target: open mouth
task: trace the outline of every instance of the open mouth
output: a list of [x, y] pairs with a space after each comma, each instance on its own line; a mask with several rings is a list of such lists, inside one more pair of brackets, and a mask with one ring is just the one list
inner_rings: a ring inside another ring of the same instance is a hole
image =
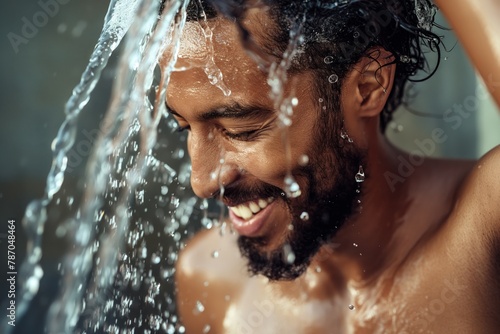
[[260, 199], [235, 206], [229, 208], [229, 210], [233, 212], [236, 216], [245, 220], [248, 220], [265, 208], [275, 200], [271, 197], [267, 199]]
[[255, 236], [263, 225], [270, 211], [270, 207], [276, 199], [271, 197], [266, 199], [259, 199], [247, 202], [234, 206], [229, 206], [229, 214], [234, 227], [239, 234], [247, 236]]

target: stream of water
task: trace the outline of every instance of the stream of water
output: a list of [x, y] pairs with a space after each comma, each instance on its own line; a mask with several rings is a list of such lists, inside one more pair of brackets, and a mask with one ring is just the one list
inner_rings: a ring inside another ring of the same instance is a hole
[[[74, 143], [78, 127], [78, 116], [83, 111], [113, 51], [120, 45], [122, 50], [109, 106], [99, 132], [99, 137], [88, 165], [81, 198], [71, 218], [58, 224], [58, 237], [65, 239], [69, 245], [59, 265], [60, 286], [48, 312], [46, 327], [48, 333], [94, 332], [129, 333], [136, 331], [184, 332], [184, 328], [177, 321], [173, 283], [174, 265], [183, 240], [197, 228], [193, 221], [206, 228], [222, 225], [223, 213], [211, 213], [208, 201], [197, 199], [189, 190], [190, 166], [181, 147], [174, 148], [160, 136], [166, 132], [173, 132], [176, 124], [165, 111], [166, 87], [175, 64], [183, 29], [186, 21], [186, 9], [189, 1], [166, 1], [159, 20], [159, 0], [113, 0], [110, 4], [101, 35], [91, 56], [88, 65], [65, 107], [66, 118], [52, 144], [53, 162], [47, 181], [44, 196], [27, 207], [23, 223], [28, 236], [27, 257], [21, 267], [18, 279], [20, 286], [17, 313], [18, 320], [25, 316], [32, 300], [37, 295], [44, 271], [40, 263], [43, 253], [42, 245], [48, 208], [63, 185], [68, 160], [67, 155]], [[269, 83], [284, 126], [284, 141], [286, 146], [286, 128], [294, 106], [294, 96], [283, 96], [282, 88], [286, 80], [286, 72], [300, 39], [300, 25], [292, 36], [289, 47], [282, 63], [271, 69]], [[231, 94], [230, 88], [225, 86], [221, 71], [210, 56], [204, 69], [210, 82], [227, 95]], [[290, 173], [286, 179], [290, 194], [301, 192]], [[205, 20], [201, 24], [208, 45], [212, 47], [212, 33]], [[167, 54], [161, 61], [167, 65], [160, 72], [158, 63]], [[165, 160], [162, 150], [172, 153]], [[8, 333], [13, 329], [6, 325], [3, 332]]]

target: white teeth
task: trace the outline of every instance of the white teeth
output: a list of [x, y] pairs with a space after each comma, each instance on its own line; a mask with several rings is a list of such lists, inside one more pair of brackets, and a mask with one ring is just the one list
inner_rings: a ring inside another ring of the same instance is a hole
[[233, 211], [233, 212], [236, 216], [241, 217], [241, 212], [240, 214], [239, 206], [237, 207], [230, 207], [230, 210]]
[[228, 208], [237, 216], [245, 220], [252, 218], [254, 214], [256, 214], [268, 206], [268, 205], [275, 199], [271, 197], [265, 200], [260, 198], [257, 202], [252, 201], [245, 204], [241, 204], [237, 206]]
[[268, 203], [267, 201], [263, 199], [259, 199], [258, 202], [259, 207], [262, 209], [265, 209], [263, 208], [267, 207]]
[[249, 207], [252, 213], [254, 213], [254, 214], [260, 211], [261, 210], [259, 206], [260, 205], [258, 205], [254, 202], [250, 202], [249, 205]]
[[250, 209], [246, 206], [244, 205], [240, 205], [239, 208], [240, 213], [242, 218], [246, 220], [247, 220], [253, 216], [253, 214]]

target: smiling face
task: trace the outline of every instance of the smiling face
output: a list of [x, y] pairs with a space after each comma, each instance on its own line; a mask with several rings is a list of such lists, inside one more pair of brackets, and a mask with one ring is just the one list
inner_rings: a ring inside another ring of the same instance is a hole
[[[191, 184], [196, 195], [203, 198], [218, 198], [228, 206], [230, 219], [234, 228], [240, 235], [238, 242], [242, 253], [248, 258], [250, 271], [265, 275], [272, 279], [292, 279], [301, 274], [321, 245], [329, 240], [351, 214], [357, 197], [355, 175], [363, 161], [363, 153], [340, 135], [343, 121], [339, 110], [324, 110], [321, 97], [314, 92], [314, 75], [307, 71], [289, 75], [284, 96], [295, 96], [298, 101], [291, 118], [292, 123], [285, 131], [280, 122], [274, 101], [269, 97], [270, 90], [266, 75], [248, 55], [241, 44], [235, 25], [226, 19], [211, 20], [215, 65], [222, 71], [224, 84], [232, 93], [228, 96], [210, 82], [204, 67], [210, 59], [210, 49], [206, 43], [201, 26], [196, 22], [188, 22], [182, 41], [177, 68], [186, 68], [172, 74], [167, 93], [167, 103], [171, 113], [177, 120], [180, 128], [189, 131], [187, 144], [192, 166]], [[263, 15], [249, 15], [245, 23], [257, 42], [264, 40], [262, 32], [252, 27], [265, 27]], [[286, 179], [290, 173], [300, 187], [300, 197], [286, 197]], [[291, 148], [288, 160], [286, 144]]]

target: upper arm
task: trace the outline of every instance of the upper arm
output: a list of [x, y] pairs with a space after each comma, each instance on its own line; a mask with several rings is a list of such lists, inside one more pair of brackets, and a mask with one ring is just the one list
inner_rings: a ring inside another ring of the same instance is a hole
[[455, 210], [455, 214], [456, 220], [462, 222], [460, 229], [464, 231], [463, 235], [480, 244], [488, 243], [491, 246], [500, 244], [500, 146], [497, 146], [480, 159], [475, 165], [467, 177], [459, 194]]
[[498, 32], [500, 31], [500, 3], [496, 0], [461, 0], [457, 1], [441, 0], [434, 0], [440, 9], [444, 13], [460, 40], [475, 67], [477, 68], [490, 92], [493, 96], [498, 106], [500, 106], [500, 53]]

